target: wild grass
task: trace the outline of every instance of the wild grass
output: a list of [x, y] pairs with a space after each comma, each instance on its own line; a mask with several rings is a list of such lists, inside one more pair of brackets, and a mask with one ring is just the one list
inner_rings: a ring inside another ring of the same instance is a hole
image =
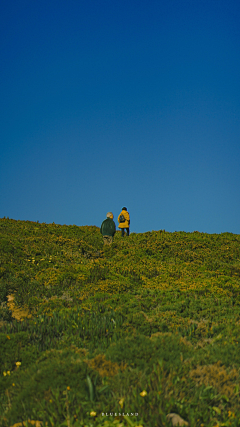
[[[7, 427], [29, 425], [41, 426], [140, 427], [172, 426], [172, 422], [168, 414], [176, 413], [191, 427], [240, 426], [240, 398], [239, 394], [240, 362], [240, 236], [229, 233], [216, 234], [155, 231], [139, 234], [133, 233], [123, 239], [117, 231], [112, 247], [104, 247], [99, 228], [92, 226], [83, 227], [20, 221], [3, 218], [0, 222], [0, 362], [1, 369], [0, 386], [1, 394], [0, 425]], [[14, 298], [10, 303], [9, 295]]]

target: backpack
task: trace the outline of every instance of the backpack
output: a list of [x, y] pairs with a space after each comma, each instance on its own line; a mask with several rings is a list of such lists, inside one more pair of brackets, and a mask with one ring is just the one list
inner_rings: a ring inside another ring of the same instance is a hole
[[120, 223], [124, 223], [126, 220], [123, 214], [121, 214], [119, 219], [120, 221]]

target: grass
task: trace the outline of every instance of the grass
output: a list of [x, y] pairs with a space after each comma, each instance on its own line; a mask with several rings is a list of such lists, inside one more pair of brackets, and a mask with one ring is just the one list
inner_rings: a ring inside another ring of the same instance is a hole
[[0, 222], [0, 362], [1, 370], [0, 384], [1, 396], [0, 425], [7, 427], [29, 425], [41, 426], [96, 427], [158, 427], [172, 425], [169, 414], [176, 413], [191, 427], [240, 426], [240, 404], [239, 389], [240, 369], [240, 236], [229, 233], [216, 234], [155, 231], [139, 234], [133, 233], [123, 239], [117, 231], [112, 247], [104, 247], [99, 228], [92, 226], [83, 227], [20, 221], [4, 218]]

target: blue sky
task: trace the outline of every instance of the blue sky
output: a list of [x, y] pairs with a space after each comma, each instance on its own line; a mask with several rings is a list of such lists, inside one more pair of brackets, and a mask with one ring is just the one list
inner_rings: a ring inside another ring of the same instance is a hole
[[115, 221], [123, 205], [128, 208], [131, 219], [131, 231], [139, 233], [154, 230], [218, 233], [227, 232], [240, 234], [240, 25], [240, 3], [236, 1], [148, 0], [101, 0], [52, 0], [36, 2], [29, 0], [2, 0], [0, 4], [0, 100], [0, 217], [60, 224], [93, 225], [100, 226], [108, 211], [113, 211]]

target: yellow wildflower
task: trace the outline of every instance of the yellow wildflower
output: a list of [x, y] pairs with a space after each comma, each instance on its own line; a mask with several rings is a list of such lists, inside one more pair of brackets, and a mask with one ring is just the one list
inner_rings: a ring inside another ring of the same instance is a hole
[[70, 388], [71, 387], [67, 386], [67, 390], [70, 390]]
[[122, 409], [123, 406], [123, 403], [125, 399], [123, 398], [121, 399], [120, 399], [119, 403]]
[[90, 412], [90, 416], [96, 416], [96, 412], [92, 411]]
[[7, 374], [10, 375], [10, 371], [7, 371]]
[[3, 371], [3, 375], [6, 376], [7, 375], [6, 371]]
[[143, 397], [147, 395], [147, 392], [144, 390], [139, 394]]
[[22, 363], [18, 361], [17, 363], [16, 361], [16, 365], [18, 368], [21, 364]]

